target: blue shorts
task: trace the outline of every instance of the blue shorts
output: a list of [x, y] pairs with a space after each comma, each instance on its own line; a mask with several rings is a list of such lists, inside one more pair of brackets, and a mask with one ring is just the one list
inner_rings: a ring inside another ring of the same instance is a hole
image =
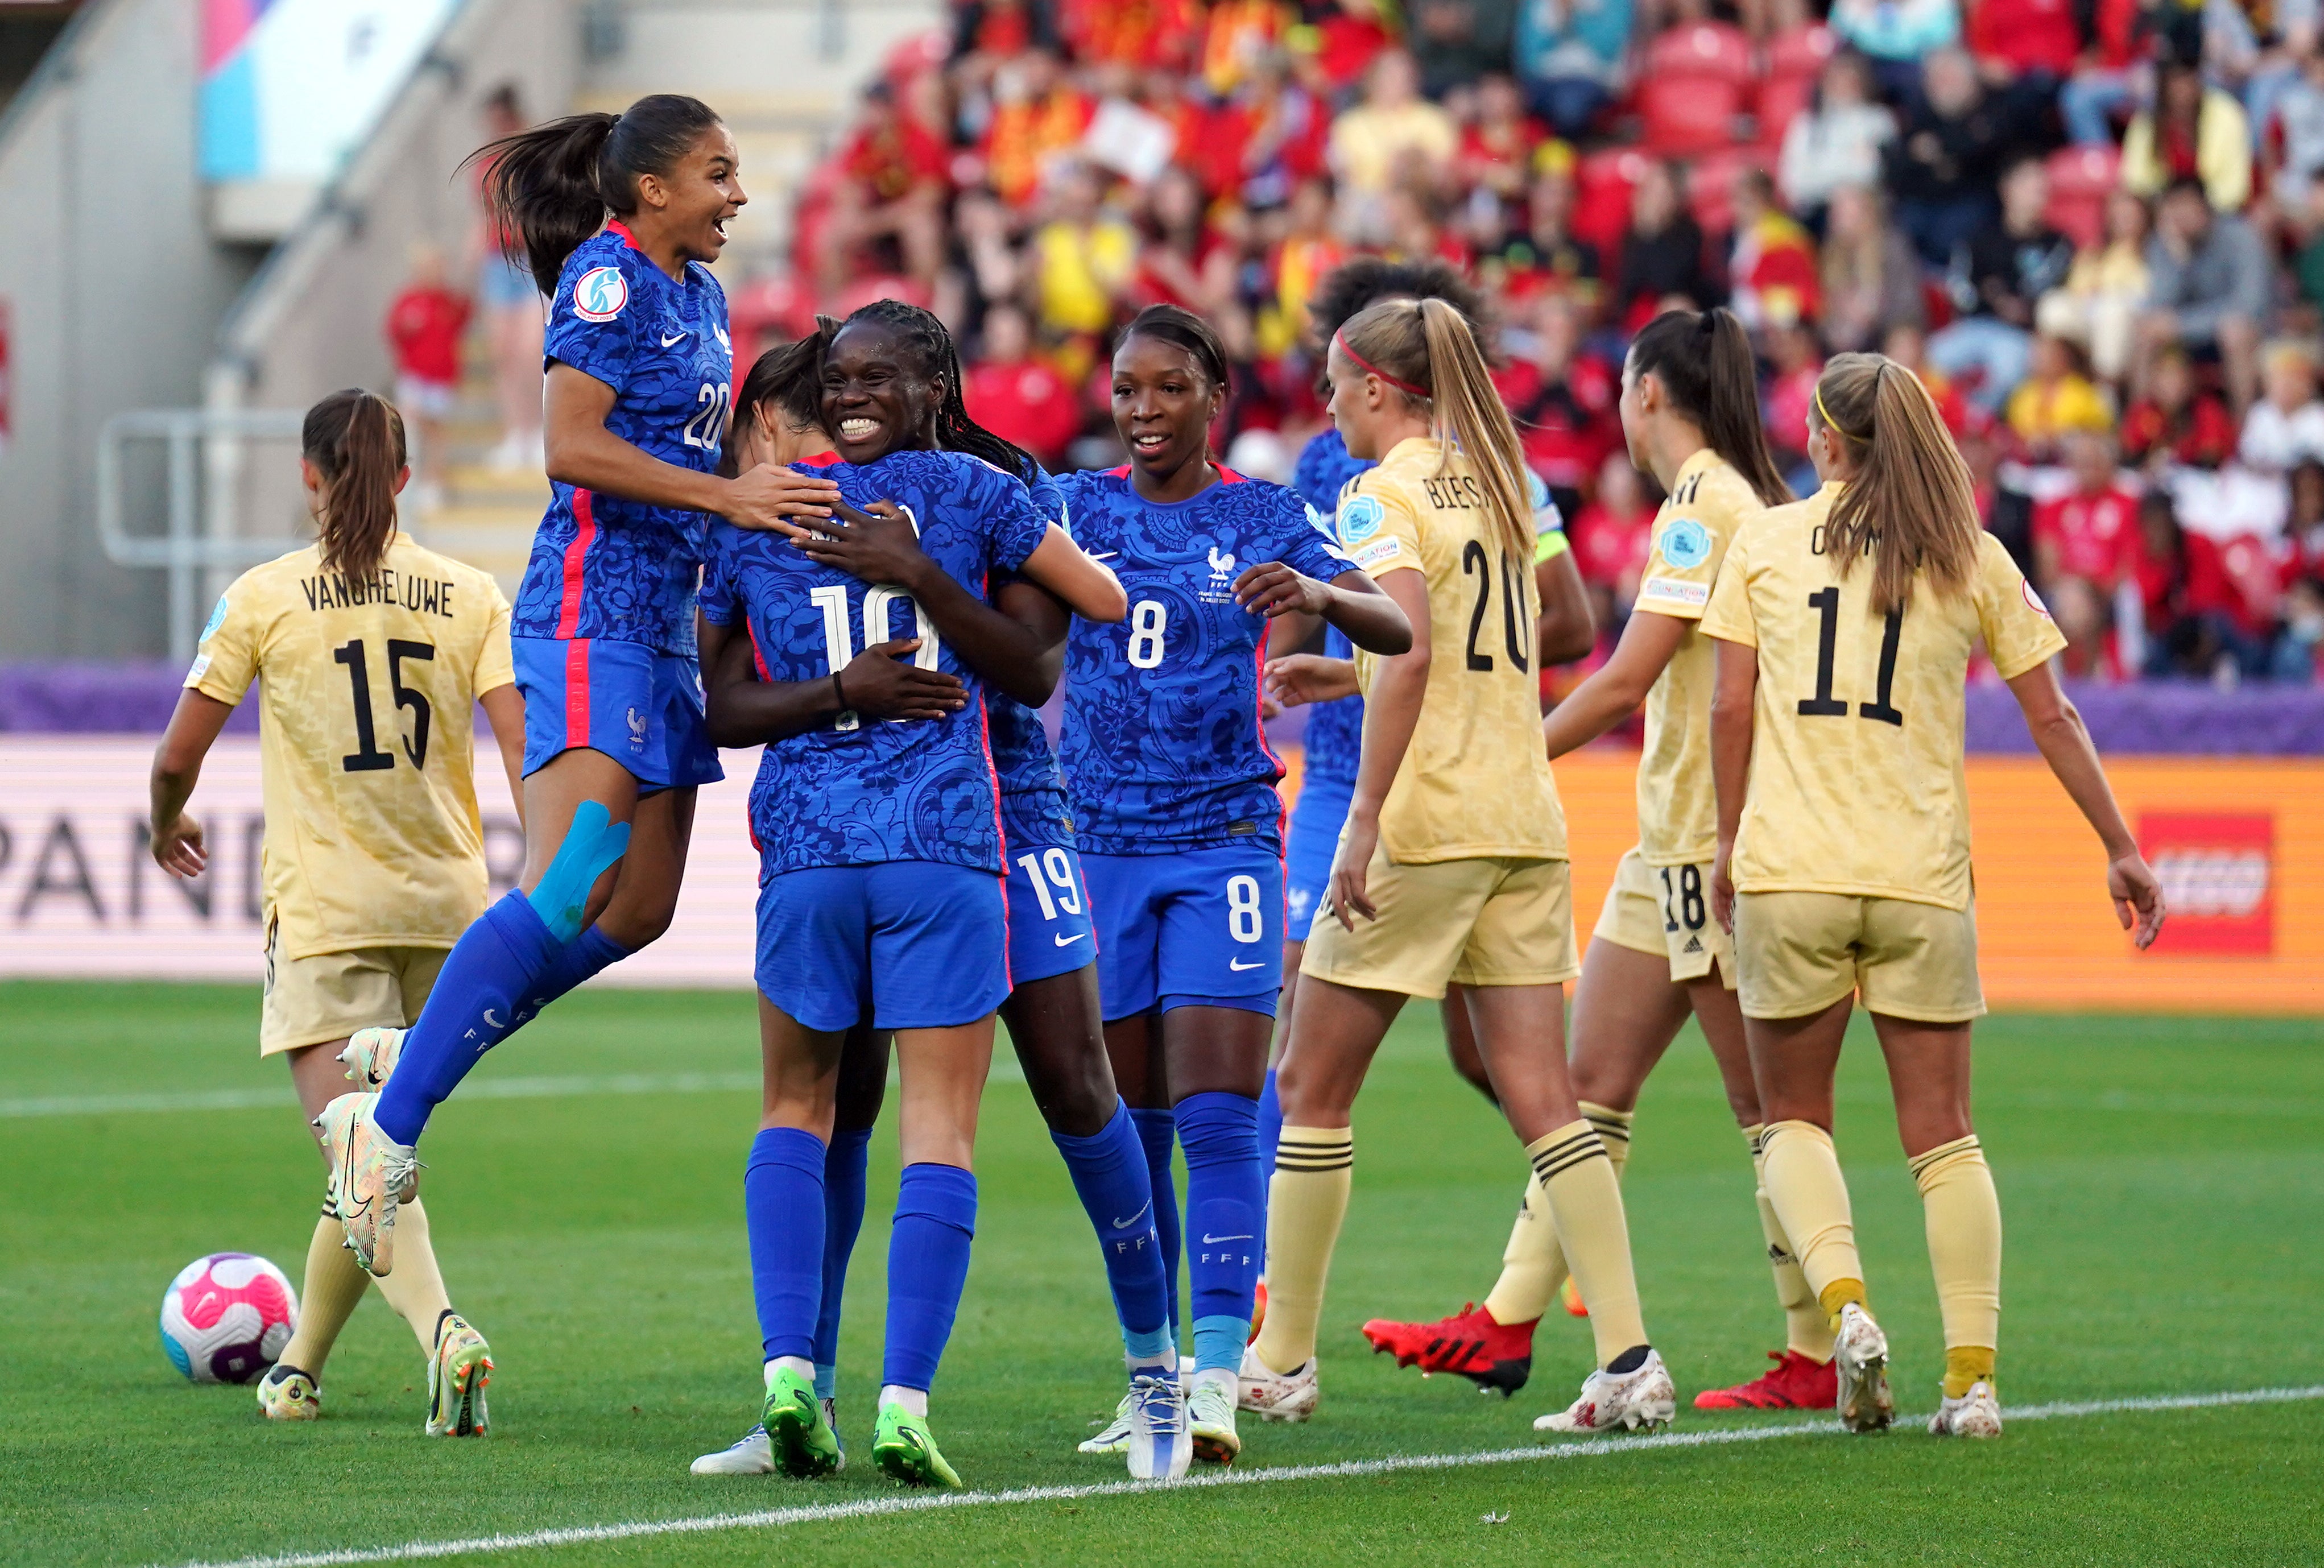
[[1000, 878], [984, 871], [938, 862], [902, 862], [872, 865], [810, 868], [775, 874], [761, 889], [757, 908], [756, 982], [764, 998], [809, 1029], [844, 1031], [868, 1015], [881, 1029], [946, 1028], [972, 1022], [995, 1011], [1009, 993], [1007, 911]]
[[1337, 846], [1352, 797], [1353, 781], [1315, 778], [1311, 774], [1305, 779], [1292, 813], [1286, 850], [1286, 940], [1305, 943], [1323, 902]]
[[1020, 985], [1080, 969], [1095, 959], [1096, 943], [1086, 881], [1077, 853], [1072, 847], [1028, 845], [1021, 852], [1011, 848], [1005, 881], [1008, 908], [1010, 966], [1013, 984]]
[[527, 714], [524, 773], [529, 776], [570, 748], [596, 749], [625, 767], [648, 792], [716, 782], [724, 776], [707, 734], [698, 664], [693, 658], [660, 652], [643, 644], [618, 641], [512, 637], [513, 667]]
[[1283, 864], [1267, 847], [1227, 845], [1151, 855], [1084, 854], [1083, 862], [1096, 920], [1102, 1011], [1107, 1020], [1183, 1006], [1225, 1006], [1274, 1016], [1280, 987], [1283, 934]]

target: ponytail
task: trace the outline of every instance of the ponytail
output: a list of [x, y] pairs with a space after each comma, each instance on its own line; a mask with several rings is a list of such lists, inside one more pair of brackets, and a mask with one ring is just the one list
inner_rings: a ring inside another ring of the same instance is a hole
[[1743, 476], [1764, 505], [1774, 506], [1794, 500], [1766, 443], [1760, 418], [1755, 359], [1745, 327], [1730, 310], [1718, 307], [1702, 313], [1676, 309], [1658, 315], [1637, 336], [1628, 354], [1634, 376], [1655, 375], [1677, 412], [1698, 427], [1709, 448]]
[[408, 460], [403, 421], [392, 403], [367, 390], [351, 389], [332, 393], [309, 410], [302, 424], [301, 452], [322, 477], [319, 544], [324, 565], [351, 581], [373, 577], [383, 560], [397, 528], [397, 481]]
[[1462, 311], [1442, 299], [1382, 300], [1359, 312], [1339, 330], [1342, 350], [1428, 418], [1440, 450], [1440, 474], [1456, 451], [1473, 464], [1503, 542], [1517, 560], [1530, 562], [1535, 548], [1526, 472], [1516, 428], [1492, 382], [1476, 337]]
[[546, 123], [482, 147], [462, 164], [483, 162], [485, 202], [496, 226], [521, 237], [530, 271], [541, 293], [554, 295], [565, 258], [604, 226], [608, 213], [623, 217], [637, 210], [637, 179], [647, 174], [667, 177], [719, 118], [697, 98], [652, 94], [621, 114], [585, 113]]
[[918, 356], [924, 374], [929, 378], [943, 376], [946, 392], [933, 414], [935, 448], [968, 453], [1030, 485], [1039, 470], [1028, 452], [974, 422], [964, 407], [961, 361], [953, 337], [938, 318], [924, 308], [888, 298], [866, 304], [848, 317], [841, 328], [860, 322], [881, 324], [894, 329]]
[[1850, 475], [1825, 525], [1826, 551], [1843, 580], [1867, 552], [1874, 556], [1873, 612], [1882, 615], [1906, 606], [1918, 572], [1926, 572], [1932, 587], [1947, 596], [1967, 591], [1975, 575], [1980, 530], [1972, 479], [1929, 392], [1914, 373], [1880, 354], [1851, 353], [1834, 356], [1817, 383], [1812, 418], [1834, 433], [1852, 467]]
[[753, 427], [759, 409], [770, 406], [795, 433], [814, 428], [820, 423], [820, 382], [825, 354], [842, 324], [836, 318], [817, 315], [816, 330], [800, 339], [760, 355], [738, 388], [718, 472], [728, 478], [739, 473], [740, 449], [744, 433]]

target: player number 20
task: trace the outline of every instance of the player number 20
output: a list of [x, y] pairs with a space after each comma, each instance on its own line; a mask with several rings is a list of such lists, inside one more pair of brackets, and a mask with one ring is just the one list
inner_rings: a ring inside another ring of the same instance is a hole
[[696, 398], [697, 410], [682, 428], [682, 441], [686, 446], [713, 451], [720, 448], [725, 429], [730, 388], [724, 383], [706, 383], [700, 385]]
[[1260, 904], [1260, 888], [1256, 879], [1249, 875], [1237, 875], [1229, 879], [1226, 889], [1229, 909], [1229, 933], [1236, 943], [1251, 944], [1259, 942], [1263, 935], [1263, 918]]
[[[1082, 911], [1079, 891], [1073, 878], [1071, 864], [1063, 848], [1053, 847], [1038, 855], [1028, 853], [1017, 857], [1016, 863], [1025, 871], [1029, 884], [1037, 895], [1045, 921], [1055, 921], [1060, 908], [1069, 914], [1079, 915]], [[1056, 890], [1053, 898], [1052, 885]]]
[[1167, 608], [1160, 601], [1140, 600], [1134, 607], [1130, 620], [1131, 633], [1127, 649], [1128, 662], [1135, 669], [1150, 669], [1158, 667], [1164, 658]]

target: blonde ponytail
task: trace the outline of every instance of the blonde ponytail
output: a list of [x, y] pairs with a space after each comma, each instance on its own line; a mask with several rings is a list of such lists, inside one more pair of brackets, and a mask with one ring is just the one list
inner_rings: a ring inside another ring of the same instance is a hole
[[1828, 555], [1843, 580], [1867, 552], [1875, 558], [1871, 610], [1878, 615], [1906, 606], [1918, 572], [1926, 574], [1930, 587], [1944, 596], [1966, 592], [1974, 578], [1981, 529], [1971, 476], [1927, 390], [1911, 371], [1881, 355], [1852, 352], [1834, 356], [1818, 382], [1813, 405], [1816, 420], [1835, 434], [1851, 465], [1851, 475], [1825, 526]]
[[1491, 379], [1470, 322], [1451, 303], [1433, 298], [1418, 300], [1389, 300], [1372, 305], [1348, 320], [1338, 334], [1344, 350], [1430, 419], [1432, 435], [1441, 446], [1440, 475], [1456, 451], [1470, 461], [1480, 480], [1496, 528], [1514, 560], [1530, 563], [1534, 549], [1532, 514], [1520, 439]]

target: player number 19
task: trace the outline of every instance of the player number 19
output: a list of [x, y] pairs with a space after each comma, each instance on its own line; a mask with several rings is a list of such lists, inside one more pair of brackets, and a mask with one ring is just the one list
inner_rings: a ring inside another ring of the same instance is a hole
[[[1052, 847], [1038, 856], [1029, 853], [1017, 857], [1016, 863], [1025, 871], [1029, 884], [1037, 895], [1045, 920], [1055, 920], [1060, 907], [1068, 914], [1079, 915], [1082, 911], [1079, 892], [1073, 877], [1071, 864], [1063, 848]], [[1053, 899], [1051, 885], [1057, 890]]]

